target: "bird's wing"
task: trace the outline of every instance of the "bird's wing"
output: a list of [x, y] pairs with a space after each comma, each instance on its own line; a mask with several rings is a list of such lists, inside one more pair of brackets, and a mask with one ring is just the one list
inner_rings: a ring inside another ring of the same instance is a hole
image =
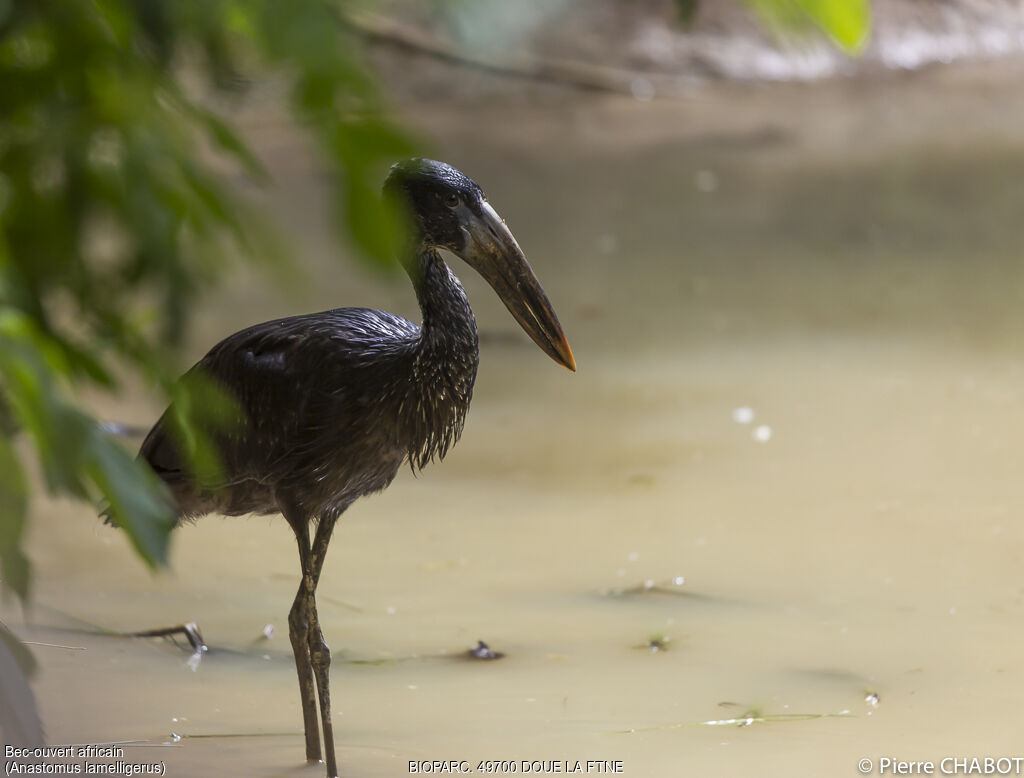
[[[201, 414], [194, 419], [216, 442], [225, 485], [247, 480], [274, 481], [277, 464], [302, 445], [314, 420], [324, 417], [325, 406], [341, 407], [357, 382], [352, 377], [410, 347], [419, 335], [419, 327], [402, 317], [371, 309], [347, 308], [269, 321], [237, 332], [215, 345], [187, 374], [208, 377], [229, 396], [235, 412], [211, 427]], [[139, 454], [167, 481], [186, 477], [186, 465], [169, 421], [171, 406], [146, 437]]]

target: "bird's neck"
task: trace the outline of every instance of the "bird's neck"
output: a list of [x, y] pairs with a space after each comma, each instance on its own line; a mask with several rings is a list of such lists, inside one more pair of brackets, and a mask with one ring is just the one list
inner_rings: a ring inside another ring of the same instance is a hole
[[422, 348], [434, 350], [438, 349], [461, 353], [472, 354], [475, 360], [478, 354], [478, 337], [475, 319], [462, 285], [435, 249], [423, 247], [418, 254], [418, 260], [411, 273], [422, 315]]
[[422, 324], [413, 367], [413, 379], [410, 387], [413, 402], [407, 406], [411, 415], [408, 421], [413, 433], [408, 458], [415, 468], [421, 468], [435, 457], [442, 458], [460, 436], [471, 399], [479, 358], [478, 337], [475, 319], [462, 286], [435, 249], [420, 249], [416, 262], [409, 269], [422, 313]]

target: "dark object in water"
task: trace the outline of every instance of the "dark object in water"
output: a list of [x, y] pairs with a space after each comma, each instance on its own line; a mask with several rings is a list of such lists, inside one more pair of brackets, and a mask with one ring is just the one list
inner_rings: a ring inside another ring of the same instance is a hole
[[650, 636], [644, 643], [634, 646], [634, 648], [649, 650], [652, 653], [657, 653], [669, 650], [669, 645], [671, 641], [671, 637], [663, 634], [658, 633]]
[[203, 638], [197, 624], [193, 621], [176, 626], [129, 633], [129, 637], [172, 637], [178, 634], [182, 634], [188, 639], [193, 651], [187, 665], [194, 671], [197, 669], [204, 653], [208, 652], [208, 647]]
[[502, 653], [493, 651], [483, 640], [478, 640], [477, 646], [468, 649], [467, 653], [470, 658], [483, 661], [488, 661], [500, 659], [506, 656]]
[[479, 356], [477, 328], [465, 292], [438, 252], [443, 248], [455, 253], [486, 279], [527, 334], [557, 363], [574, 371], [575, 360], [555, 313], [513, 235], [473, 181], [447, 164], [415, 158], [392, 167], [384, 190], [409, 212], [412, 231], [401, 261], [415, 288], [423, 319], [421, 327], [395, 314], [364, 308], [344, 308], [258, 324], [222, 340], [192, 370], [213, 381], [237, 403], [239, 419], [233, 428], [204, 430], [215, 445], [222, 472], [217, 482], [197, 484], [171, 427], [176, 408], [170, 408], [148, 434], [139, 452], [173, 493], [181, 519], [212, 513], [230, 515], [282, 513], [297, 537], [303, 578], [289, 615], [289, 630], [300, 684], [307, 760], [315, 763], [324, 754], [328, 776], [337, 776], [329, 688], [330, 652], [322, 634], [314, 596], [336, 519], [358, 498], [387, 488], [405, 460], [416, 470], [445, 455], [461, 434], [475, 379]]

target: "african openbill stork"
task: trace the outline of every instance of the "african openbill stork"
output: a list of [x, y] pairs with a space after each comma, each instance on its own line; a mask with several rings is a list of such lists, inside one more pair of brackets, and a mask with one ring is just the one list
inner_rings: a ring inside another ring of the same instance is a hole
[[229, 515], [282, 513], [298, 541], [302, 579], [288, 618], [301, 695], [307, 760], [322, 759], [316, 704], [322, 725], [327, 776], [337, 776], [329, 688], [330, 652], [320, 629], [315, 593], [336, 519], [358, 498], [388, 487], [404, 460], [416, 469], [444, 456], [461, 434], [479, 362], [477, 326], [463, 288], [439, 254], [439, 248], [454, 252], [486, 279], [527, 334], [556, 362], [575, 371], [575, 360], [554, 311], [517, 242], [475, 182], [445, 163], [417, 158], [392, 166], [384, 190], [409, 210], [413, 238], [400, 259], [413, 284], [422, 313], [422, 326], [393, 314], [366, 308], [344, 308], [264, 322], [236, 333], [217, 344], [191, 369], [208, 376], [235, 401], [240, 417], [236, 427], [208, 430], [220, 459], [220, 479], [213, 485], [196, 483], [176, 440], [167, 411], [147, 436], [139, 452], [169, 488], [181, 519], [212, 513]]

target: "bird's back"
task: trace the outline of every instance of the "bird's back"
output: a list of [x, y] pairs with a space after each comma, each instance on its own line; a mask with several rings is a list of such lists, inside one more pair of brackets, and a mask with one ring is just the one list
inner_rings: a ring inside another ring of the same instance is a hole
[[344, 308], [269, 321], [235, 333], [213, 347], [190, 371], [189, 376], [205, 376], [223, 391], [234, 410], [225, 421], [212, 425], [199, 421], [214, 444], [220, 471], [205, 489], [196, 485], [170, 420], [177, 409], [170, 407], [144, 440], [140, 453], [171, 489], [184, 516], [197, 516], [211, 511], [229, 515], [278, 512], [283, 499], [313, 515], [342, 510], [357, 497], [384, 488], [393, 478], [410, 447], [403, 421], [415, 387], [413, 380], [421, 328], [400, 316], [365, 308]]

